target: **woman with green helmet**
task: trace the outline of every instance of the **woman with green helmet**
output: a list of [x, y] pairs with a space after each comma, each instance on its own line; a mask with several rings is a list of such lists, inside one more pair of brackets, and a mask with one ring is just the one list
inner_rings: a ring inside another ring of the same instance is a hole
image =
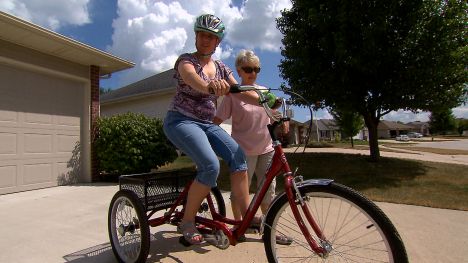
[[[189, 191], [184, 215], [178, 228], [188, 243], [195, 244], [203, 243], [203, 236], [197, 231], [194, 222], [197, 211], [202, 201], [216, 184], [220, 168], [218, 156], [224, 159], [229, 166], [231, 174], [230, 178], [233, 197], [239, 205], [242, 215], [247, 211], [249, 201], [247, 168], [245, 154], [236, 142], [221, 128], [212, 122], [216, 109], [216, 97], [228, 94], [230, 85], [237, 84], [232, 70], [219, 60], [212, 60], [212, 55], [223, 38], [225, 33], [224, 23], [217, 17], [209, 14], [198, 16], [194, 24], [196, 52], [179, 55], [174, 67], [177, 83], [176, 92], [164, 121], [164, 132], [171, 142], [193, 160], [197, 167], [197, 175]], [[258, 96], [255, 92], [235, 94], [247, 103], [258, 104]]]

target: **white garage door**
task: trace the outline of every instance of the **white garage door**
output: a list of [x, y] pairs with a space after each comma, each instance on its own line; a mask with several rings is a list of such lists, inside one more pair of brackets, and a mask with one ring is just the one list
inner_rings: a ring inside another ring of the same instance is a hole
[[79, 156], [80, 129], [84, 102], [84, 83], [0, 64], [0, 194], [15, 192], [59, 185], [73, 178], [79, 170], [80, 163]]

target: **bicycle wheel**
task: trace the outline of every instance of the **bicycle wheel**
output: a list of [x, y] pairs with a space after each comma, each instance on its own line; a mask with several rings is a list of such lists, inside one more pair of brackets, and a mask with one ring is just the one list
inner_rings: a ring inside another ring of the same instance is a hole
[[111, 202], [108, 215], [108, 230], [113, 252], [119, 262], [123, 262], [127, 263], [132, 262], [145, 262], [149, 253], [150, 239], [150, 232], [145, 210], [142, 203], [134, 192], [127, 190], [119, 190], [114, 196]]
[[[213, 202], [215, 209], [216, 212], [223, 216], [226, 216], [226, 209], [224, 199], [221, 192], [220, 191], [217, 187], [213, 187], [210, 192], [211, 199]], [[198, 216], [204, 217], [209, 219], [213, 219], [211, 212], [209, 208], [208, 200], [206, 197], [202, 202], [198, 211], [197, 217]]]
[[[295, 219], [286, 195], [281, 196], [272, 206], [265, 221], [264, 236], [265, 249], [269, 262], [390, 262], [403, 263], [408, 261], [405, 249], [401, 239], [394, 226], [387, 217], [374, 203], [355, 191], [345, 186], [334, 183], [327, 185], [305, 185], [299, 189], [311, 214], [331, 246], [331, 250], [327, 257], [321, 257], [314, 252], [307, 242]], [[313, 239], [320, 245], [321, 241], [315, 234], [299, 206], [297, 207]], [[287, 237], [293, 241], [290, 245], [277, 244], [276, 239], [280, 237]]]

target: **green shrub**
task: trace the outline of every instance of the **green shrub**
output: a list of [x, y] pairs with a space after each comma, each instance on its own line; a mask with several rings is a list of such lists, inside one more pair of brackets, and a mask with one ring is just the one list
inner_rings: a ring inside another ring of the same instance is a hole
[[163, 131], [161, 119], [147, 117], [143, 114], [127, 113], [110, 117], [103, 117], [98, 120], [98, 133], [95, 139], [95, 146], [97, 157], [99, 161], [99, 171], [103, 174], [124, 174], [148, 172], [152, 169], [173, 161], [178, 157], [174, 147], [167, 139]]

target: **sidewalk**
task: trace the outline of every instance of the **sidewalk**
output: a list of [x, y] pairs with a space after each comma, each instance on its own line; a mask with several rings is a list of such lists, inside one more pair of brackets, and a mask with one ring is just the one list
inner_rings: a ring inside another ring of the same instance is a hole
[[[107, 263], [116, 262], [110, 246], [107, 230], [107, 211], [111, 198], [118, 189], [118, 185], [106, 184], [85, 184], [87, 185], [64, 186], [4, 195], [0, 195], [0, 237], [0, 262], [11, 263], [51, 263], [62, 262], [85, 263]], [[384, 203], [377, 203], [395, 224], [404, 241], [412, 263], [467, 262], [468, 254], [468, 212]], [[252, 262], [261, 263], [266, 262], [263, 245], [258, 239], [258, 235], [249, 235], [247, 242], [221, 250], [209, 245], [187, 248], [178, 243], [179, 236], [173, 226], [163, 226], [151, 229], [152, 237], [149, 262], [198, 262], [209, 263]]]

